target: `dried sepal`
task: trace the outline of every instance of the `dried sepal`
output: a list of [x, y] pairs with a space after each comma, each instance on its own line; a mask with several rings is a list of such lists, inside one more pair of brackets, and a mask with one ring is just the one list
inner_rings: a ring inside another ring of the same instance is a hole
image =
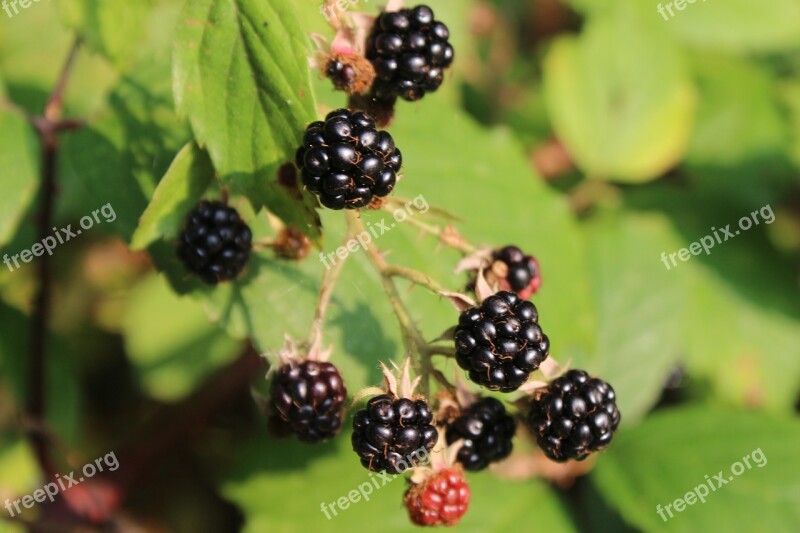
[[385, 364], [380, 363], [383, 373], [386, 391], [397, 398], [405, 398], [412, 399], [414, 396], [414, 390], [421, 380], [420, 375], [412, 380], [410, 375], [411, 363], [410, 355], [404, 360], [403, 364], [400, 368], [392, 361], [393, 370], [389, 369]]
[[457, 373], [454, 380], [455, 386], [450, 390], [443, 390], [437, 393], [438, 407], [437, 420], [442, 421], [447, 425], [451, 423], [481, 397], [469, 390], [468, 383]]
[[491, 284], [489, 283], [484, 274], [484, 270], [482, 267], [477, 274], [475, 285], [475, 293], [477, 301], [480, 303], [489, 297], [497, 293], [499, 289], [497, 283]]
[[488, 268], [492, 262], [493, 250], [488, 247], [481, 247], [474, 252], [462, 258], [456, 266], [454, 273], [458, 274], [464, 272], [471, 272], [480, 270], [482, 268]]
[[438, 294], [448, 299], [456, 308], [460, 313], [466, 310], [477, 306], [476, 302], [466, 295], [461, 293], [446, 291], [440, 291]]
[[571, 367], [571, 360], [562, 365], [550, 355], [540, 365], [538, 369], [549, 381], [565, 373]]
[[429, 342], [433, 343], [443, 341], [453, 341], [454, 339], [455, 330], [457, 329], [457, 326], [453, 326], [447, 329], [434, 339]]
[[268, 378], [282, 366], [288, 364], [298, 364], [305, 360], [310, 360], [320, 362], [328, 362], [332, 353], [332, 346], [323, 349], [320, 342], [310, 346], [304, 341], [296, 341], [285, 333], [283, 346], [277, 351], [272, 351], [261, 355], [269, 364], [269, 369], [265, 378]]
[[447, 246], [462, 250], [470, 248], [470, 245], [467, 241], [457, 230], [452, 224], [446, 224], [442, 230], [441, 234], [439, 236], [440, 241]]

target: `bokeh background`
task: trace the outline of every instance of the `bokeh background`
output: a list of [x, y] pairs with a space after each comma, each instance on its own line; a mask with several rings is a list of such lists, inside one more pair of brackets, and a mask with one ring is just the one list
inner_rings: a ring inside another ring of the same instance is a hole
[[[555, 358], [603, 377], [615, 386], [624, 420], [612, 447], [580, 471], [543, 471], [521, 424], [512, 462], [494, 471], [468, 475], [474, 500], [458, 531], [796, 531], [800, 525], [800, 423], [800, 6], [800, 0], [711, 0], [689, 4], [666, 21], [654, 0], [434, 0], [428, 3], [450, 28], [457, 59], [441, 90], [414, 104], [401, 102], [391, 131], [404, 155], [404, 177], [395, 194], [423, 198], [458, 217], [457, 228], [471, 242], [495, 246], [516, 244], [539, 258], [545, 283], [534, 299]], [[110, 202], [118, 216], [56, 249], [52, 262], [52, 311], [45, 334], [32, 320], [39, 281], [35, 262], [12, 272], [0, 266], [0, 504], [32, 492], [45, 482], [33, 442], [44, 442], [53, 471], [66, 473], [113, 451], [120, 468], [12, 520], [0, 508], [0, 531], [72, 531], [410, 531], [401, 500], [406, 482], [400, 478], [328, 521], [319, 506], [345, 495], [368, 477], [351, 450], [347, 428], [333, 442], [312, 446], [270, 436], [262, 409], [266, 368], [258, 355], [280, 347], [285, 331], [298, 338], [307, 333], [323, 268], [314, 255], [296, 265], [261, 251], [243, 279], [213, 291], [186, 284], [167, 270], [172, 243], [165, 237], [144, 252], [130, 249], [139, 218], [179, 149], [191, 138], [190, 127], [176, 112], [172, 91], [172, 48], [183, 2], [176, 0], [54, 0], [34, 4], [11, 18], [0, 10], [0, 254], [14, 254], [38, 241], [41, 161], [39, 139], [25, 117], [41, 113], [77, 33], [83, 39], [64, 98], [64, 116], [84, 119], [84, 127], [60, 135], [53, 225], [64, 226]], [[353, 254], [335, 293], [325, 336], [351, 393], [379, 382], [378, 360], [400, 360], [404, 352], [395, 319], [363, 254]], [[406, 224], [377, 241], [391, 261], [423, 270], [455, 291], [467, 280], [452, 273], [460, 255]], [[655, 506], [667, 504], [758, 448], [768, 464], [747, 471], [709, 497], [664, 523]], [[668, 270], [660, 259], [768, 205], [775, 218]], [[425, 334], [432, 339], [457, 320], [451, 305], [417, 288], [403, 294]], [[32, 418], [26, 409], [32, 393], [32, 338], [46, 334], [45, 419]], [[297, 0], [294, 14], [302, 31], [333, 35], [315, 0]], [[310, 77], [319, 115], [346, 102], [315, 71]], [[344, 230], [340, 214], [324, 212], [324, 251], [334, 250]], [[275, 235], [270, 219], [233, 197], [260, 238]], [[380, 3], [364, 0], [358, 8], [376, 14]], [[457, 372], [453, 362], [442, 362], [443, 372]], [[366, 213], [373, 223], [386, 215]]]

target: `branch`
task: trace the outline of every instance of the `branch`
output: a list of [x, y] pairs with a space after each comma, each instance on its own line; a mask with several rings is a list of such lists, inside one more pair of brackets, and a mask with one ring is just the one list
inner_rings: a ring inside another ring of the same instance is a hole
[[[392, 272], [398, 275], [398, 268], [387, 264], [380, 252], [370, 241], [365, 248], [367, 256], [380, 275], [381, 282], [399, 322], [403, 332], [404, 340], [407, 350], [411, 353], [415, 368], [421, 378], [420, 390], [423, 395], [428, 396], [430, 391], [429, 384], [430, 375], [435, 375], [435, 370], [427, 353], [428, 344], [414, 322], [407, 308], [403, 302], [399, 292], [392, 278]], [[348, 211], [346, 215], [349, 229], [351, 233], [358, 234], [365, 231], [363, 224], [358, 214]]]
[[54, 123], [59, 121], [63, 112], [63, 100], [66, 89], [74, 64], [78, 52], [83, 41], [78, 37], [74, 41], [63, 66], [55, 86], [49, 97], [44, 110], [44, 117]]
[[[55, 203], [58, 142], [57, 134], [61, 118], [63, 94], [81, 41], [76, 40], [68, 56], [55, 87], [49, 98], [44, 110], [44, 116], [32, 119], [39, 135], [42, 148], [41, 191], [41, 204], [37, 219], [38, 240], [42, 241], [50, 234]], [[51, 290], [50, 255], [43, 255], [37, 263], [38, 289], [33, 302], [30, 356], [29, 393], [27, 407], [27, 415], [34, 425], [42, 425], [45, 417], [46, 395], [45, 387], [46, 377], [46, 361], [48, 325], [51, 303]], [[47, 453], [48, 439], [45, 432], [33, 431], [28, 433], [37, 460], [44, 474], [49, 478], [56, 473]]]

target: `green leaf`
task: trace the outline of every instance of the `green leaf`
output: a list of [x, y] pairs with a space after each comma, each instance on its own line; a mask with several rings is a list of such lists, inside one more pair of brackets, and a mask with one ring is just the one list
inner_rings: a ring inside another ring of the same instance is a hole
[[69, 27], [76, 30], [91, 49], [103, 55], [117, 65], [126, 66], [135, 56], [139, 49], [138, 45], [144, 35], [147, 24], [147, 17], [152, 4], [151, 0], [59, 0], [58, 4], [63, 21]]
[[[224, 496], [238, 505], [245, 515], [244, 532], [279, 531], [287, 533], [325, 530], [348, 531], [362, 531], [365, 524], [380, 524], [381, 531], [393, 532], [410, 531], [412, 527], [402, 505], [403, 494], [408, 485], [403, 476], [390, 476], [388, 483], [361, 467], [346, 435], [341, 434], [333, 442], [311, 446], [291, 440], [281, 441], [260, 437], [249, 442], [238, 452], [234, 471], [224, 483], [222, 490]], [[454, 531], [511, 531], [527, 521], [535, 521], [537, 529], [557, 533], [576, 531], [564, 504], [550, 487], [541, 481], [514, 482], [498, 479], [489, 474], [476, 474], [467, 477], [472, 494], [469, 510]], [[336, 507], [334, 516], [329, 504], [344, 498], [364, 484], [363, 491], [367, 494], [370, 482], [373, 488], [368, 501], [357, 494], [359, 501], [347, 504], [347, 510]], [[320, 505], [324, 503], [328, 505], [328, 520]], [[535, 502], [535, 517], [531, 518], [531, 502]]]
[[[758, 406], [768, 410], [791, 412], [797, 397], [800, 378], [800, 311], [797, 304], [796, 285], [792, 285], [791, 273], [768, 259], [775, 253], [762, 242], [761, 253], [753, 254], [744, 242], [718, 245], [722, 249], [713, 251], [716, 260], [710, 265], [698, 265], [688, 285], [689, 305], [685, 320], [688, 370], [705, 376], [718, 397], [727, 403], [742, 406]], [[753, 294], [753, 288], [742, 285], [753, 279], [753, 273], [771, 272], [758, 286], [759, 295]], [[717, 271], [720, 264], [737, 265], [722, 275]]]
[[[657, 206], [669, 214], [683, 243], [665, 251], [671, 274], [675, 274], [676, 291], [682, 289], [687, 298], [681, 333], [676, 339], [682, 345], [687, 374], [702, 383], [715, 402], [740, 407], [757, 407], [776, 412], [791, 412], [796, 401], [800, 375], [800, 303], [797, 298], [796, 267], [771, 247], [766, 234], [769, 220], [775, 221], [776, 211], [756, 188], [745, 197], [737, 189], [731, 189], [723, 174], [719, 180], [698, 179], [689, 198], [681, 188], [658, 185], [629, 196], [632, 205], [651, 209]], [[740, 217], [745, 217], [753, 225], [747, 232], [739, 228]], [[680, 261], [680, 252], [684, 247], [687, 261]], [[704, 239], [708, 248], [707, 255], [699, 242]], [[751, 221], [753, 211], [759, 222], [758, 226]], [[721, 228], [731, 231], [727, 238]]]
[[[800, 440], [800, 422], [796, 419], [773, 419], [754, 413], [716, 410], [705, 408], [674, 409], [654, 416], [635, 429], [621, 432], [598, 462], [592, 478], [607, 500], [619, 510], [628, 522], [645, 531], [792, 531], [800, 521], [800, 463], [796, 459], [797, 444]], [[703, 502], [696, 499], [681, 512], [675, 512], [674, 501], [708, 482], [715, 483]], [[664, 507], [672, 504], [672, 519], [664, 509], [665, 520], [657, 513], [657, 506]], [[713, 479], [719, 472], [727, 483], [721, 486]]]
[[100, 115], [86, 127], [65, 136], [61, 151], [63, 160], [62, 171], [64, 175], [61, 181], [73, 199], [73, 209], [81, 209], [73, 215], [81, 216], [109, 202], [114, 208], [119, 218], [111, 224], [103, 225], [107, 230], [130, 240], [158, 183], [177, 153], [188, 140], [187, 128], [179, 121], [172, 108], [169, 93], [168, 66], [155, 57], [150, 63], [141, 65], [135, 72], [122, 78], [109, 97], [110, 111]]
[[800, 44], [800, 34], [796, 31], [800, 23], [800, 0], [770, 0], [768, 8], [763, 4], [746, 0], [730, 0], [718, 1], [710, 0], [687, 5], [684, 11], [675, 11], [675, 15], [666, 21], [659, 15], [658, 20], [679, 36], [681, 40], [699, 48], [717, 48], [722, 50], [738, 52], [770, 52], [795, 50]]
[[774, 98], [775, 78], [767, 69], [748, 62], [714, 56], [697, 60], [698, 82], [700, 97], [696, 123], [687, 155], [687, 163], [694, 166], [705, 165], [732, 166], [754, 160], [759, 166], [782, 152], [785, 147], [787, 134], [781, 111]]
[[40, 152], [38, 139], [33, 129], [28, 123], [25, 117], [8, 111], [4, 106], [0, 106], [0, 166], [3, 170], [0, 180], [0, 188], [4, 191], [0, 195], [0, 248], [12, 238], [34, 197], [38, 186], [40, 166]]
[[145, 389], [152, 397], [164, 401], [176, 401], [192, 391], [195, 385], [218, 368], [233, 360], [240, 350], [240, 344], [226, 336], [224, 332], [209, 322], [207, 315], [199, 304], [190, 298], [182, 298], [175, 295], [162, 277], [153, 275], [142, 282], [133, 290], [123, 322], [123, 331], [127, 352], [139, 371]]
[[257, 209], [264, 205], [285, 221], [314, 237], [319, 237], [318, 221], [312, 207], [317, 204], [308, 193], [288, 190], [277, 182], [277, 170], [284, 162], [292, 161], [306, 125], [317, 118], [308, 67], [309, 43], [294, 15], [295, 6], [287, 0], [198, 0], [187, 3], [178, 28], [173, 73], [175, 98], [179, 112], [188, 116], [198, 143], [207, 149], [223, 183], [230, 185], [234, 192], [247, 195]]
[[135, 250], [142, 250], [159, 238], [176, 236], [182, 225], [184, 216], [199, 200], [214, 178], [214, 169], [206, 152], [202, 150], [194, 143], [189, 143], [178, 154], [166, 174], [160, 182], [150, 203], [142, 216], [139, 226], [133, 236], [131, 247]]
[[682, 317], [686, 302], [681, 273], [667, 270], [659, 258], [660, 254], [680, 247], [680, 241], [666, 218], [660, 215], [628, 215], [624, 216], [605, 216], [591, 222], [586, 233], [595, 296], [598, 325], [597, 355], [588, 367], [614, 386], [625, 424], [636, 423], [657, 402], [667, 376], [682, 354], [683, 344], [677, 341], [683, 324]]
[[649, 20], [632, 8], [592, 17], [579, 37], [563, 37], [555, 41], [544, 61], [544, 86], [547, 104], [556, 133], [566, 145], [580, 167], [590, 178], [613, 179], [628, 182], [641, 182], [653, 179], [682, 159], [689, 137], [695, 100], [695, 93], [686, 71], [682, 54], [657, 21]]

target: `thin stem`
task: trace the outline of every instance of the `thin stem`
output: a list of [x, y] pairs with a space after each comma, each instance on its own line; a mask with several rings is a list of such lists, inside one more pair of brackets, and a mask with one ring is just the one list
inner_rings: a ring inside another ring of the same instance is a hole
[[[57, 83], [46, 104], [43, 117], [37, 117], [32, 121], [39, 135], [42, 148], [41, 189], [41, 204], [37, 221], [37, 229], [39, 240], [44, 241], [51, 231], [55, 204], [58, 145], [58, 134], [63, 106], [63, 97], [80, 43], [79, 39], [74, 42], [59, 76]], [[27, 405], [27, 414], [33, 426], [42, 426], [45, 417], [46, 405], [46, 361], [48, 325], [51, 303], [51, 289], [52, 283], [49, 255], [43, 255], [37, 263], [38, 289], [33, 302], [31, 339], [30, 343], [31, 357], [29, 380], [29, 395]], [[44, 431], [30, 431], [29, 436], [40, 467], [46, 476], [51, 477], [56, 472], [47, 454], [48, 437]]]
[[[318, 303], [308, 339], [310, 353], [317, 354], [321, 348], [325, 315], [330, 302], [335, 285], [346, 261], [346, 257], [337, 262], [334, 262], [330, 268], [326, 268], [322, 281], [319, 296]], [[355, 235], [349, 230], [344, 241], [345, 245]]]
[[430, 355], [440, 355], [448, 357], [455, 357], [456, 353], [455, 346], [448, 346], [429, 344], [427, 347], [427, 353]]
[[405, 220], [410, 224], [429, 234], [436, 236], [442, 244], [460, 251], [465, 254], [470, 254], [475, 252], [477, 248], [468, 242], [459, 234], [455, 230], [452, 226], [446, 225], [442, 228], [438, 226], [429, 224], [413, 217], [410, 217]]
[[405, 279], [417, 285], [419, 285], [428, 289], [435, 294], [446, 291], [446, 289], [433, 279], [427, 275], [419, 271], [395, 265], [387, 265], [384, 269], [384, 274], [390, 277], [397, 277]]
[[58, 122], [62, 116], [64, 95], [77, 55], [82, 43], [81, 38], [76, 38], [73, 43], [55, 86], [49, 97], [44, 110], [44, 117], [53, 122]]
[[[393, 268], [388, 265], [378, 249], [371, 242], [366, 245], [365, 249], [367, 256], [380, 275], [381, 282], [402, 329], [407, 350], [411, 353], [413, 363], [416, 370], [422, 378], [420, 387], [423, 395], [429, 395], [429, 378], [435, 371], [427, 354], [427, 344], [405, 305], [391, 275], [387, 272]], [[350, 232], [355, 235], [365, 230], [359, 215], [348, 211], [346, 215]]]

